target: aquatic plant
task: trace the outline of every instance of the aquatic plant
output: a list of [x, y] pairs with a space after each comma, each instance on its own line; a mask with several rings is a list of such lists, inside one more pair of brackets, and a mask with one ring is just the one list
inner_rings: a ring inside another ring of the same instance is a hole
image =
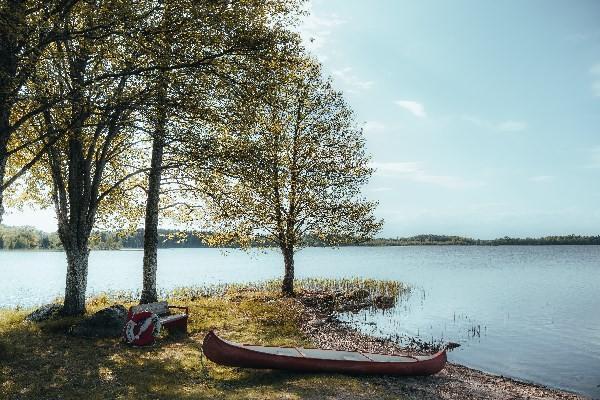
[[[304, 278], [296, 280], [296, 287], [299, 293], [306, 292], [325, 292], [341, 294], [364, 290], [373, 298], [380, 296], [391, 297], [395, 298], [410, 293], [411, 289], [407, 284], [398, 281], [388, 280], [380, 280], [354, 277], [355, 278]], [[277, 294], [280, 290], [281, 281], [274, 279], [264, 281], [237, 283], [224, 283], [197, 285], [173, 288], [168, 290], [163, 289], [158, 291], [160, 299], [187, 300], [194, 300], [209, 297], [220, 297], [243, 292], [265, 292], [271, 294]], [[105, 306], [117, 302], [123, 303], [138, 302], [140, 290], [129, 291], [125, 290], [110, 290], [92, 294], [88, 299], [88, 304], [96, 306]], [[58, 298], [54, 302], [60, 303], [62, 299]]]

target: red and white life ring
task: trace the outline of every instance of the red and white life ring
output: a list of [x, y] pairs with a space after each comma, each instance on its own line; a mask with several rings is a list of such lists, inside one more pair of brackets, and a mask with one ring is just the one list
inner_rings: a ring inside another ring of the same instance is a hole
[[123, 336], [125, 341], [130, 344], [140, 346], [149, 345], [153, 343], [154, 339], [160, 332], [160, 321], [157, 315], [149, 311], [141, 311], [130, 316], [123, 329]]

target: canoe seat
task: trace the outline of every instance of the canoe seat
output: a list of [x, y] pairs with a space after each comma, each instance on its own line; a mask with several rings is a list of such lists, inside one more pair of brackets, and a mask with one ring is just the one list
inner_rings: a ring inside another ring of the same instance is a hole
[[275, 355], [295, 357], [302, 357], [319, 359], [349, 361], [394, 362], [412, 363], [422, 359], [424, 360], [430, 358], [429, 356], [415, 357], [416, 358], [397, 355], [390, 355], [370, 353], [362, 353], [354, 352], [319, 349], [313, 349], [286, 347], [260, 346], [252, 345], [243, 345], [243, 347], [252, 350]]
[[317, 349], [298, 349], [308, 358], [313, 358], [331, 360], [358, 361], [370, 361], [368, 358], [359, 353], [354, 352], [342, 351], [329, 350]]

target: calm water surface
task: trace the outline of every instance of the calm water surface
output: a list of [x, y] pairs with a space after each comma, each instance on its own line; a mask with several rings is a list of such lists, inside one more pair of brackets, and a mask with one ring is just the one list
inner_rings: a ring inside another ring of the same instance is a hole
[[[402, 280], [414, 287], [410, 297], [385, 314], [362, 313], [343, 316], [367, 332], [380, 336], [413, 335], [425, 340], [441, 339], [459, 342], [462, 346], [450, 353], [450, 360], [478, 369], [570, 390], [600, 399], [600, 246], [531, 246], [469, 247], [456, 246], [416, 247], [345, 248], [337, 249], [310, 248], [299, 252], [296, 259], [297, 277], [364, 277]], [[159, 250], [158, 285], [163, 289], [212, 283], [256, 281], [279, 277], [282, 269], [280, 255], [275, 251], [251, 255], [238, 251], [230, 251], [226, 256], [218, 249]], [[31, 306], [50, 301], [64, 292], [65, 254], [58, 252], [0, 252], [0, 307]], [[110, 290], [139, 290], [141, 286], [141, 251], [100, 251], [91, 253], [88, 287], [89, 294]]]

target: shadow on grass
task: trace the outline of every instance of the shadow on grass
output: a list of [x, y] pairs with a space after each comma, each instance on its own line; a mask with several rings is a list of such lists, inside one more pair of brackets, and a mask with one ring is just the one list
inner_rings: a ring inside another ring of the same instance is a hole
[[[371, 379], [334, 375], [317, 375], [268, 370], [255, 370], [224, 367], [204, 359], [204, 368], [201, 359], [201, 345], [205, 332], [216, 327], [225, 338], [241, 342], [274, 345], [308, 345], [307, 340], [299, 330], [301, 312], [292, 300], [272, 296], [245, 294], [234, 301], [223, 298], [207, 298], [185, 301], [190, 307], [189, 335], [162, 335], [155, 345], [147, 348], [126, 347], [119, 339], [98, 339], [74, 337], [68, 334], [69, 328], [81, 318], [59, 318], [39, 324], [22, 322], [26, 313], [16, 311], [0, 312], [0, 399], [138, 399], [298, 399], [346, 398], [359, 399], [372, 399], [398, 398], [397, 394], [392, 397]], [[108, 305], [106, 301], [89, 308], [91, 312]]]
[[[0, 398], [13, 399], [112, 399], [123, 398], [154, 399], [275, 398], [320, 398], [324, 395], [339, 392], [339, 382], [332, 386], [328, 381], [350, 381], [350, 378], [303, 374], [266, 370], [253, 370], [222, 367], [204, 359], [205, 370], [200, 360], [201, 354], [199, 340], [180, 335], [162, 337], [155, 346], [144, 348], [135, 348], [124, 345], [117, 339], [91, 339], [74, 337], [65, 333], [72, 322], [63, 320], [39, 325], [21, 323], [2, 335], [5, 353], [0, 368]], [[199, 332], [195, 337], [203, 337]]]
[[368, 380], [336, 375], [317, 375], [268, 370], [255, 370], [224, 367], [205, 361], [206, 369], [202, 368], [198, 343], [190, 339], [175, 342], [168, 339], [156, 346], [149, 348], [130, 348], [115, 340], [102, 340], [63, 338], [57, 334], [50, 337], [38, 337], [26, 348], [13, 346], [10, 360], [2, 365], [2, 373], [7, 379], [0, 391], [6, 399], [112, 399], [125, 398], [148, 399], [221, 399], [264, 398], [298, 398], [319, 399], [331, 396], [337, 398], [344, 393], [354, 399], [383, 398], [364, 391], [364, 385]]

